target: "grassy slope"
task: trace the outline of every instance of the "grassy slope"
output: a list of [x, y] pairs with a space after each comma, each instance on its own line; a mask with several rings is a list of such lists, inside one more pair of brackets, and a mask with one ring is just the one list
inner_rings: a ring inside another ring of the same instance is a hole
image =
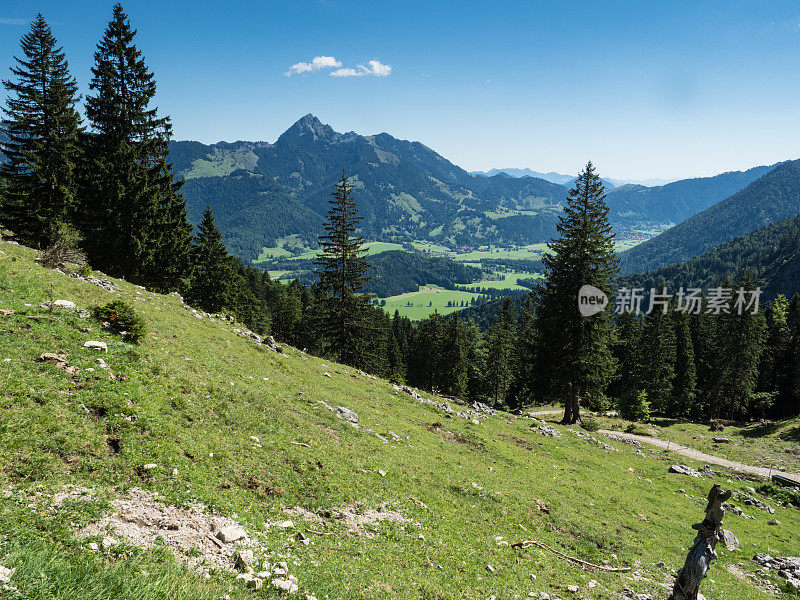
[[[623, 444], [612, 454], [563, 430], [562, 438], [546, 438], [531, 430], [529, 420], [499, 416], [473, 424], [412, 400], [385, 383], [288, 348], [289, 359], [260, 349], [217, 323], [195, 319], [176, 299], [142, 292], [146, 300], [134, 304], [147, 320], [151, 332], [139, 348], [107, 335], [97, 323], [63, 313], [60, 322], [29, 319], [50, 293], [86, 307], [109, 301], [115, 294], [34, 265], [32, 250], [0, 243], [0, 307], [18, 311], [0, 319], [0, 488], [44, 486], [45, 491], [66, 482], [93, 486], [110, 495], [133, 484], [157, 491], [167, 500], [181, 505], [198, 500], [226, 514], [235, 514], [254, 531], [262, 531], [261, 522], [280, 518], [282, 506], [331, 507], [358, 501], [369, 507], [384, 503], [418, 522], [419, 526], [381, 526], [373, 540], [346, 534], [340, 526], [329, 525], [336, 535], [315, 537], [310, 547], [286, 548], [286, 533], [263, 534], [264, 545], [300, 563], [293, 569], [302, 587], [322, 598], [511, 598], [538, 590], [570, 597], [565, 586], [575, 584], [592, 600], [618, 598], [623, 587], [667, 597], [658, 583], [669, 575], [657, 562], [679, 567], [704, 507], [711, 481], [666, 474], [669, 461], [648, 450], [644, 458]], [[103, 509], [102, 503], [54, 517], [30, 510], [17, 494], [8, 499], [0, 493], [0, 556], [4, 565], [19, 568], [13, 580], [27, 598], [164, 598], [275, 597], [275, 591], [244, 592], [223, 575], [204, 582], [176, 566], [164, 552], [125, 551], [130, 558], [90, 553], [70, 536], [70, 523], [87, 522]], [[783, 528], [767, 526], [768, 514], [751, 508], [755, 522], [730, 515], [725, 524], [742, 539], [743, 550], [730, 554], [723, 549], [703, 592], [717, 600], [769, 597], [724, 569], [733, 562], [752, 572], [750, 557], [761, 550], [780, 556], [795, 554], [800, 527], [795, 510], [777, 509]], [[629, 575], [586, 572], [539, 549], [520, 551], [496, 545], [495, 535], [510, 541], [537, 539], [588, 561], [631, 565], [650, 581], [634, 581]], [[385, 444], [337, 419], [316, 401], [356, 409], [364, 424], [382, 434], [394, 430], [404, 441]], [[86, 372], [97, 356], [81, 348], [88, 338], [110, 342], [106, 362], [127, 380], [110, 381], [106, 371]], [[68, 362], [83, 369], [75, 378], [35, 358], [50, 351], [65, 351]], [[466, 443], [453, 442], [421, 426], [439, 421]], [[160, 467], [144, 480], [136, 469], [150, 461]], [[120, 438], [120, 453], [114, 454], [106, 442], [108, 435]], [[537, 510], [535, 499], [548, 503], [550, 515]], [[137, 296], [135, 287], [121, 283], [124, 294]], [[259, 436], [263, 448], [253, 447], [251, 435]], [[600, 586], [587, 590], [588, 580], [596, 579]], [[409, 497], [423, 501], [430, 510], [417, 506]], [[262, 493], [268, 485], [281, 495]]]

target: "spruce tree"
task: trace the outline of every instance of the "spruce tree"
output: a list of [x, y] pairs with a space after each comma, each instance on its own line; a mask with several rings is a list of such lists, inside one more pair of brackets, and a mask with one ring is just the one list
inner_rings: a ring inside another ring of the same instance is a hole
[[193, 270], [186, 298], [188, 303], [210, 313], [220, 312], [224, 308], [230, 308], [230, 304], [234, 291], [234, 279], [231, 259], [228, 254], [219, 231], [215, 225], [212, 210], [207, 207], [198, 226], [193, 251]]
[[[719, 373], [718, 387], [714, 396], [715, 405], [714, 416], [723, 416], [729, 419], [736, 419], [746, 417], [755, 405], [760, 360], [764, 346], [765, 323], [763, 312], [742, 311], [740, 315], [731, 303], [730, 312], [719, 314], [717, 327], [720, 343], [717, 366]], [[745, 274], [740, 286], [746, 290], [754, 290], [756, 286], [752, 275], [748, 270]], [[727, 281], [722, 287], [732, 287]]]
[[533, 397], [537, 378], [535, 368], [535, 354], [538, 343], [538, 329], [533, 294], [529, 293], [526, 297], [520, 312], [515, 331], [515, 341], [513, 363], [513, 377], [507, 397], [507, 405], [513, 410], [522, 408], [525, 404], [530, 403]]
[[342, 362], [361, 368], [368, 359], [366, 347], [371, 330], [367, 312], [370, 299], [369, 295], [359, 293], [367, 278], [366, 274], [369, 264], [365, 257], [367, 251], [363, 247], [363, 238], [356, 235], [358, 225], [361, 220], [352, 191], [352, 186], [344, 170], [341, 179], [335, 184], [323, 235], [319, 236], [321, 251], [315, 261], [320, 288], [329, 295], [320, 325], [321, 332], [329, 353]]
[[675, 362], [670, 411], [671, 416], [685, 418], [689, 416], [694, 406], [696, 396], [697, 378], [694, 349], [692, 341], [690, 325], [690, 316], [684, 312], [673, 311], [671, 315], [673, 323], [675, 346]]
[[618, 270], [618, 262], [615, 256], [612, 229], [608, 217], [608, 207], [605, 201], [604, 186], [590, 161], [577, 179], [567, 198], [567, 204], [557, 224], [559, 238], [548, 244], [549, 251], [542, 258], [546, 282], [538, 290], [540, 334], [537, 352], [537, 361], [540, 372], [545, 373], [544, 392], [550, 397], [562, 397], [565, 401], [564, 423], [580, 423], [580, 402], [583, 395], [601, 395], [614, 374], [616, 365], [610, 349], [613, 334], [608, 310], [590, 317], [582, 317], [578, 310], [578, 292], [583, 285], [592, 285], [610, 297], [612, 282]]
[[503, 303], [501, 315], [492, 326], [487, 337], [487, 373], [494, 403], [497, 406], [503, 405], [506, 400], [507, 393], [511, 384], [514, 371], [514, 347], [515, 343], [514, 334], [515, 317], [513, 303], [510, 298], [506, 298]]
[[156, 92], [156, 82], [134, 42], [136, 33], [121, 5], [115, 4], [113, 15], [95, 52], [90, 85], [91, 94], [86, 98], [86, 113], [93, 130], [87, 141], [87, 150], [91, 160], [88, 171], [87, 193], [89, 197], [83, 217], [88, 249], [92, 263], [113, 274], [160, 288], [170, 287], [174, 282], [164, 280], [179, 278], [186, 266], [191, 230], [186, 220], [185, 203], [179, 192], [181, 182], [175, 182], [167, 160], [171, 126], [169, 118], [159, 117], [156, 108], [150, 106]]
[[1, 146], [6, 158], [0, 170], [6, 182], [5, 199], [0, 207], [0, 220], [24, 243], [35, 246], [43, 243], [60, 222], [69, 223], [73, 220], [77, 193], [76, 164], [80, 159], [79, 135], [80, 119], [75, 107], [78, 100], [76, 80], [70, 74], [66, 58], [42, 15], [38, 14], [20, 43], [22, 57], [13, 57], [17, 65], [10, 68], [13, 78], [2, 82], [8, 94], [1, 127], [9, 139]]
[[639, 359], [637, 378], [637, 389], [646, 391], [649, 402], [655, 411], [664, 413], [669, 411], [675, 375], [676, 350], [675, 331], [671, 316], [657, 309], [645, 316], [638, 349]]

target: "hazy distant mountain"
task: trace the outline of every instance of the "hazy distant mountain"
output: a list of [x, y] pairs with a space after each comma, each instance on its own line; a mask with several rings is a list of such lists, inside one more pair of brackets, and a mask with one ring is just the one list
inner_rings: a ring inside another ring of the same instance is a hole
[[532, 170], [528, 168], [523, 169], [513, 168], [506, 168], [502, 169], [491, 169], [485, 172], [479, 171], [473, 171], [471, 174], [484, 177], [491, 177], [502, 174], [517, 178], [526, 177], [534, 177], [562, 185], [574, 179], [575, 175], [566, 175], [553, 172], [543, 173]]
[[[508, 168], [496, 169], [497, 168], [486, 171], [471, 171], [472, 174], [477, 176], [490, 177], [503, 173], [513, 177], [535, 177], [563, 185], [570, 184], [574, 181], [576, 175], [567, 175], [554, 172], [549, 172], [545, 173], [534, 171], [528, 168], [521, 169], [517, 168]], [[677, 179], [668, 179], [652, 178], [641, 180], [626, 180], [607, 177], [602, 180], [606, 183], [606, 188], [611, 189], [630, 184], [639, 185], [648, 187], [661, 186], [676, 180]]]
[[663, 266], [685, 261], [701, 254], [718, 245], [788, 217], [800, 214], [800, 159], [778, 165], [740, 191], [659, 235], [621, 254], [621, 269], [623, 274], [649, 271]]

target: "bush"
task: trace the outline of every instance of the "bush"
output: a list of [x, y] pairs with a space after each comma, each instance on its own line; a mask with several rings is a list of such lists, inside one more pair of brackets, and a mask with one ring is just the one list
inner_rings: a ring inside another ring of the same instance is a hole
[[767, 483], [761, 485], [756, 488], [759, 493], [775, 499], [785, 504], [800, 508], [800, 492], [794, 490], [794, 489], [782, 487], [773, 483]]
[[81, 235], [71, 226], [62, 222], [57, 222], [51, 227], [48, 246], [42, 252], [39, 261], [42, 266], [46, 268], [52, 269], [63, 266], [66, 263], [72, 263], [80, 266], [86, 264], [86, 257], [79, 247], [82, 240]]
[[146, 334], [146, 322], [134, 309], [131, 305], [121, 300], [116, 300], [101, 307], [96, 307], [94, 311], [95, 317], [102, 321], [107, 322], [115, 329], [123, 334], [126, 340], [136, 343]]
[[625, 432], [636, 435], [652, 437], [653, 431], [636, 423], [631, 423], [626, 427]]
[[618, 402], [618, 407], [619, 415], [626, 420], [643, 422], [649, 420], [650, 416], [650, 404], [647, 398], [647, 393], [644, 391], [631, 390], [620, 398]]
[[717, 432], [724, 431], [725, 427], [724, 425], [715, 420], [712, 420], [709, 424], [709, 431], [713, 432]]
[[591, 432], [597, 432], [600, 428], [600, 424], [595, 418], [590, 417], [582, 419], [581, 426], [584, 430]]

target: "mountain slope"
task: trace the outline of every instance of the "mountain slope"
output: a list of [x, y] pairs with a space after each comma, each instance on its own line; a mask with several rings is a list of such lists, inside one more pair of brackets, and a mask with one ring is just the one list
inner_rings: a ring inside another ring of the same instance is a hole
[[800, 213], [800, 159], [781, 164], [737, 193], [657, 236], [621, 254], [621, 272], [625, 274], [648, 271], [662, 266], [684, 261], [701, 254], [715, 246], [790, 216]]
[[[258, 568], [284, 561], [298, 580], [300, 597], [366, 599], [470, 599], [527, 597], [532, 592], [569, 598], [568, 584], [595, 600], [619, 599], [625, 587], [638, 594], [664, 595], [660, 585], [683, 560], [712, 481], [667, 474], [663, 456], [607, 440], [613, 451], [553, 423], [561, 437], [544, 437], [531, 420], [504, 413], [467, 419], [415, 399], [390, 384], [287, 347], [283, 356], [247, 339], [221, 318], [190, 312], [176, 296], [155, 295], [114, 279], [116, 293], [36, 265], [33, 250], [0, 242], [0, 306], [6, 311], [0, 320], [0, 530], [0, 562], [16, 570], [11, 581], [25, 599], [74, 598], [78, 600], [160, 598], [190, 599], [280, 597], [275, 590], [250, 591], [229, 572], [212, 570], [207, 579], [177, 562], [205, 556], [199, 540], [177, 551], [161, 540], [183, 532], [192, 523], [167, 519], [148, 524], [140, 515], [128, 513], [128, 527], [151, 527], [154, 545], [146, 550], [112, 536], [110, 545], [100, 544], [103, 537], [75, 538], [74, 528], [98, 522], [118, 498], [129, 498], [133, 486], [155, 493], [165, 505], [237, 520], [254, 545]], [[720, 550], [703, 593], [720, 600], [765, 599], [772, 597], [726, 568], [766, 548], [780, 556], [791, 555], [800, 532], [796, 512], [776, 505], [776, 514], [749, 508], [753, 521], [730, 515], [725, 523], [743, 542], [741, 554]], [[148, 322], [149, 334], [138, 347], [123, 342], [92, 319], [80, 319], [73, 309], [51, 315], [38, 304], [51, 297], [69, 299], [84, 309], [124, 297]], [[598, 571], [590, 573], [548, 551], [516, 550], [505, 544], [532, 539], [593, 564], [632, 565], [641, 576]], [[358, 413], [359, 429], [335, 415], [339, 405]], [[87, 338], [107, 342], [109, 352], [99, 355], [82, 347]], [[63, 352], [65, 362], [81, 371], [69, 373], [41, 353]], [[783, 523], [780, 537], [767, 522], [775, 517]], [[746, 481], [727, 484], [744, 491]], [[273, 524], [292, 519], [286, 529]], [[109, 370], [95, 363], [101, 355]]]
[[789, 297], [800, 292], [800, 214], [780, 221], [720, 245], [688, 261], [667, 266], [646, 273], [627, 276], [620, 281], [619, 285], [648, 289], [665, 285], [673, 292], [680, 287], [698, 287], [702, 289], [722, 285], [728, 278], [735, 286], [749, 270], [762, 287], [766, 298], [772, 298], [780, 292]]
[[613, 223], [630, 227], [656, 222], [665, 224], [681, 222], [743, 189], [760, 177], [773, 169], [778, 165], [755, 167], [743, 172], [730, 172], [711, 177], [682, 180], [656, 187], [647, 187], [639, 185], [625, 185], [610, 191], [607, 196], [610, 217]]

